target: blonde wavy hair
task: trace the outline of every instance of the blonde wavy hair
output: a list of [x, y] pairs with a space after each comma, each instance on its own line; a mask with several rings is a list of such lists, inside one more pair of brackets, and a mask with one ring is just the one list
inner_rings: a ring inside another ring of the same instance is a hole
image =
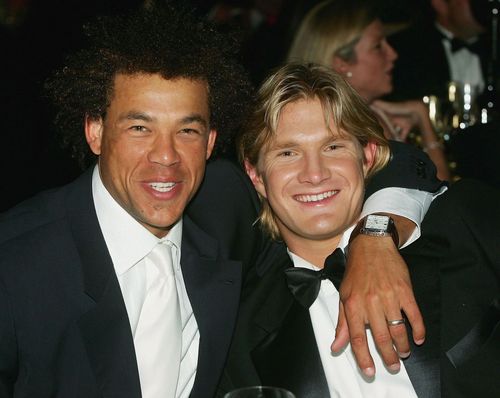
[[348, 62], [356, 61], [355, 46], [361, 37], [365, 28], [378, 18], [375, 7], [367, 0], [329, 0], [318, 4], [308, 12], [302, 21], [297, 33], [294, 38], [287, 57], [287, 62], [311, 62], [332, 67], [334, 57], [337, 56]]
[[[286, 105], [304, 99], [319, 99], [323, 107], [325, 122], [328, 126], [331, 120], [339, 131], [353, 138], [364, 148], [370, 141], [377, 144], [375, 160], [367, 175], [367, 179], [386, 165], [390, 157], [390, 150], [382, 129], [375, 116], [363, 100], [340, 75], [329, 68], [314, 64], [290, 63], [280, 68], [266, 79], [258, 92], [254, 110], [250, 116], [238, 141], [239, 158], [242, 163], [246, 162], [257, 168], [259, 159], [263, 152], [276, 136], [277, 127], [281, 112]], [[264, 230], [268, 232], [273, 239], [279, 239], [280, 236], [274, 214], [267, 201], [268, 200], [259, 194], [262, 205], [261, 213], [259, 218]]]

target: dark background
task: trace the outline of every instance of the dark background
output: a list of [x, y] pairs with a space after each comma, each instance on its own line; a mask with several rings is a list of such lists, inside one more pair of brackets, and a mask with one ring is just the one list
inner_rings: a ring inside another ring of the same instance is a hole
[[[97, 15], [120, 13], [143, 2], [135, 0], [0, 0], [0, 47], [3, 71], [0, 78], [1, 130], [0, 176], [1, 180], [0, 212], [41, 190], [64, 184], [77, 176], [81, 171], [67, 153], [60, 148], [52, 123], [53, 112], [43, 94], [43, 82], [54, 69], [62, 65], [65, 54], [81, 47], [84, 42], [82, 24]], [[290, 40], [305, 12], [319, 1], [312, 0], [227, 0], [222, 2], [197, 0], [192, 0], [195, 11], [216, 21], [225, 29], [238, 35], [242, 47], [241, 58], [256, 86], [272, 68], [280, 64], [286, 54]], [[387, 22], [410, 22], [431, 16], [427, 0], [380, 0]], [[253, 23], [255, 14], [259, 23]]]

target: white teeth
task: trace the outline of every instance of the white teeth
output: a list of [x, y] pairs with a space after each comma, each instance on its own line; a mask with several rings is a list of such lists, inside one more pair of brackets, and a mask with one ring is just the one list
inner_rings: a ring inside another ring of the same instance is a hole
[[153, 188], [153, 189], [159, 192], [168, 192], [172, 190], [175, 185], [175, 183], [171, 182], [165, 183], [159, 182], [156, 182], [148, 184]]
[[338, 193], [337, 189], [332, 191], [329, 191], [318, 194], [312, 195], [302, 195], [296, 196], [296, 200], [300, 201], [301, 202], [315, 202], [323, 200], [332, 196]]

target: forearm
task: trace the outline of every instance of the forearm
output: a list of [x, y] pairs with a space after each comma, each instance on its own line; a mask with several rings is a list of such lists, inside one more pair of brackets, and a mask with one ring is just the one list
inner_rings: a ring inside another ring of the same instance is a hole
[[390, 216], [394, 221], [396, 229], [398, 233], [399, 241], [398, 248], [399, 248], [406, 244], [410, 238], [414, 233], [417, 226], [413, 221], [405, 217], [394, 214], [388, 213], [380, 213], [382, 214]]

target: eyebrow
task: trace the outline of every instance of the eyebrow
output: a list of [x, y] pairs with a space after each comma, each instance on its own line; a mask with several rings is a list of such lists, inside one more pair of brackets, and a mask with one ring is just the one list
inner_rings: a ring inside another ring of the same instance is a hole
[[131, 111], [121, 115], [118, 119], [118, 121], [131, 120], [141, 120], [147, 122], [152, 122], [156, 119], [151, 116], [143, 112], [137, 111]]
[[207, 120], [205, 118], [198, 114], [192, 114], [181, 119], [180, 122], [183, 124], [198, 123], [202, 125], [203, 127], [207, 128], [208, 124]]
[[[124, 114], [119, 117], [118, 121], [131, 120], [141, 120], [147, 122], [155, 122], [156, 118], [151, 116], [146, 113], [139, 111], [131, 111]], [[180, 124], [200, 123], [203, 127], [207, 128], [208, 124], [207, 120], [199, 114], [191, 114], [180, 119]]]
[[298, 146], [298, 143], [297, 143], [293, 141], [289, 141], [281, 142], [281, 143], [274, 141], [276, 142], [272, 143], [269, 147], [269, 150], [273, 151], [278, 150], [280, 150], [292, 148]]
[[[278, 142], [274, 141], [270, 146], [269, 144], [267, 151], [278, 151], [286, 149], [292, 149], [300, 146], [300, 143], [293, 141]], [[350, 136], [345, 136], [338, 134], [332, 134], [329, 138], [325, 138], [322, 143], [327, 143], [332, 141], [354, 141]]]

